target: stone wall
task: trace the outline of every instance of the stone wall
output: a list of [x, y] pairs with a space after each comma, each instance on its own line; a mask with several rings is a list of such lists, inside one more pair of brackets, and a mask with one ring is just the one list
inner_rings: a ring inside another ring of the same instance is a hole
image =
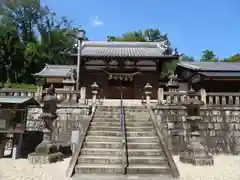
[[[89, 106], [60, 106], [57, 111], [58, 117], [55, 122], [54, 124], [55, 128], [53, 135], [54, 140], [59, 141], [67, 141], [69, 142], [71, 137], [71, 133], [73, 130], [77, 130], [81, 129], [81, 121], [85, 120], [88, 118], [89, 112]], [[42, 131], [43, 127], [43, 121], [42, 121], [40, 116], [42, 112], [42, 109], [40, 108], [33, 107], [29, 107], [27, 112], [26, 129], [28, 131]]]
[[[214, 153], [222, 152], [229, 153], [238, 153], [240, 150], [240, 108], [236, 107], [209, 107], [207, 108], [201, 108], [201, 114], [204, 120], [200, 124], [201, 129], [202, 141], [205, 145], [209, 147], [210, 151]], [[159, 106], [154, 109], [156, 114], [159, 121], [163, 121], [166, 126], [170, 138], [172, 142], [173, 150], [178, 153], [181, 149], [186, 138], [186, 132], [189, 131], [189, 127], [186, 121], [186, 108], [182, 106]], [[173, 135], [177, 131], [178, 136]]]

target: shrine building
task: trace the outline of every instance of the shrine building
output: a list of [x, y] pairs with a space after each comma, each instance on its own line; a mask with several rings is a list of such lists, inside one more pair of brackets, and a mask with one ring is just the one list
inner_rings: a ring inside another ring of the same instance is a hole
[[174, 73], [178, 74], [178, 77], [181, 82], [183, 88], [184, 87], [184, 83], [186, 88], [182, 90], [189, 89], [191, 86], [194, 90], [198, 91], [202, 88], [203, 88], [208, 92], [239, 92], [240, 88], [240, 63], [236, 62], [230, 62], [232, 63], [226, 62], [179, 62], [177, 65], [176, 72]]
[[[153, 88], [152, 93], [152, 98], [157, 98], [157, 92], [160, 76], [166, 62], [176, 60], [180, 57], [177, 55], [166, 55], [166, 47], [164, 42], [105, 42], [84, 41], [82, 47], [80, 61], [80, 87], [86, 87], [86, 93], [87, 97], [91, 97], [91, 89], [90, 87], [93, 82], [97, 83], [99, 87], [99, 94], [101, 98], [112, 99], [120, 99], [120, 91], [119, 86], [122, 85], [123, 97], [125, 99], [142, 99], [143, 93], [143, 89], [146, 83], [149, 82]], [[40, 72], [35, 74], [35, 76], [46, 78], [46, 82], [49, 84], [53, 84], [58, 88], [63, 88], [71, 84], [75, 83], [76, 78], [77, 60], [77, 54], [71, 54], [70, 59], [72, 65], [52, 65], [46, 64], [45, 68]]]

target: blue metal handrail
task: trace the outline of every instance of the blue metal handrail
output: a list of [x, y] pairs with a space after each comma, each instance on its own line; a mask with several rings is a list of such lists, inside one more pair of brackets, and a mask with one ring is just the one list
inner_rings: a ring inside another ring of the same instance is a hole
[[127, 173], [128, 161], [127, 145], [126, 132], [126, 127], [125, 116], [123, 102], [123, 94], [121, 90], [121, 94], [120, 109], [120, 120], [121, 124], [122, 140], [122, 151], [123, 149], [122, 156], [123, 164], [124, 174], [126, 174]]

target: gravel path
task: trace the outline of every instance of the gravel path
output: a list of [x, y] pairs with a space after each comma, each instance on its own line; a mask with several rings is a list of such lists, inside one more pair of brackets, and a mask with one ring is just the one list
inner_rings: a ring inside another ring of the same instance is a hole
[[[66, 180], [64, 177], [70, 158], [66, 158], [63, 162], [53, 164], [43, 165], [31, 165], [28, 160], [22, 159], [17, 160], [5, 159], [0, 159], [0, 180]], [[240, 173], [239, 169], [240, 165], [240, 156], [235, 156], [219, 155], [214, 157], [215, 165], [213, 166], [198, 167], [187, 164], [180, 163], [177, 156], [174, 157], [180, 172], [181, 176], [180, 180], [240, 180]]]

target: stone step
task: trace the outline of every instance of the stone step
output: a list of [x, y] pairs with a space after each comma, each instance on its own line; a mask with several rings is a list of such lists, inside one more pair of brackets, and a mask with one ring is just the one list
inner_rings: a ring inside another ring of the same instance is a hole
[[104, 141], [111, 142], [121, 142], [122, 138], [121, 136], [117, 137], [118, 136], [96, 136], [88, 135], [90, 136], [86, 136], [86, 141], [88, 142], [95, 141], [100, 142]]
[[155, 148], [149, 149], [129, 149], [128, 147], [128, 156], [160, 156], [164, 155], [164, 151], [163, 153], [162, 149], [153, 149]]
[[131, 126], [127, 124], [126, 125], [126, 129], [127, 133], [128, 131], [132, 132], [141, 131], [154, 131], [154, 128], [151, 126]]
[[117, 131], [121, 131], [121, 126], [120, 125], [118, 126], [96, 126], [92, 125], [91, 127], [90, 125], [90, 130], [110, 130]]
[[91, 122], [91, 126], [96, 126], [94, 125], [99, 126], [119, 126], [120, 128], [121, 124], [119, 119], [119, 121], [107, 121], [107, 122], [95, 120]]
[[107, 120], [120, 120], [120, 115], [97, 115], [92, 118], [94, 119]]
[[120, 112], [120, 107], [99, 107], [96, 109], [96, 112], [106, 111], [105, 112], [107, 111], [108, 112]]
[[148, 113], [149, 112], [148, 109], [140, 107], [124, 107], [124, 110], [128, 112], [135, 112], [133, 113], [139, 112], [143, 112]]
[[129, 132], [125, 133], [127, 134], [127, 137], [134, 137], [149, 136], [156, 136], [156, 133], [153, 129], [152, 131], [141, 131]]
[[145, 136], [147, 137], [141, 136], [143, 137], [127, 137], [127, 141], [128, 143], [133, 142], [141, 142], [139, 143], [144, 142], [149, 142], [150, 143], [155, 142], [159, 142], [158, 138], [155, 136]]
[[136, 126], [134, 127], [145, 126], [149, 126], [153, 127], [153, 125], [151, 121], [126, 121], [126, 126], [131, 126], [129, 127]]
[[146, 142], [148, 143], [141, 142], [133, 142], [129, 143], [128, 141], [127, 145], [129, 149], [146, 149], [157, 148], [155, 149], [159, 148], [160, 149], [161, 147], [159, 143], [158, 142], [154, 143], [153, 143]]
[[122, 154], [122, 150], [118, 148], [117, 149], [109, 148], [110, 149], [102, 148], [87, 148], [83, 147], [81, 150], [81, 155], [89, 155], [104, 156], [108, 155], [111, 156], [121, 156]]
[[[95, 141], [100, 142], [104, 141], [111, 142], [121, 142], [122, 138], [122, 136], [94, 136], [90, 135], [86, 136], [86, 142]], [[140, 142], [138, 143], [144, 142], [148, 142], [150, 143], [155, 142], [159, 142], [158, 138], [155, 136], [149, 136], [145, 137], [144, 136], [140, 137], [127, 137], [127, 141], [128, 143], [135, 142]]]
[[83, 147], [90, 148], [121, 148], [122, 146], [121, 142], [105, 142], [107, 141], [99, 142], [94, 142], [92, 141], [88, 142], [89, 141], [85, 142], [84, 143]]
[[[99, 120], [101, 121], [94, 119], [96, 120], [92, 120], [91, 125], [96, 125], [103, 126], [108, 125], [119, 126], [121, 125], [120, 120], [121, 119], [114, 121], [107, 121]], [[135, 121], [137, 122], [126, 121], [126, 126], [129, 127], [127, 126], [133, 127], [133, 126], [137, 127], [142, 126], [140, 127], [144, 126], [153, 127], [153, 125], [151, 121]]]
[[122, 164], [77, 164], [75, 168], [75, 173], [94, 173], [99, 174], [97, 173], [101, 174], [105, 173], [114, 174], [123, 174], [124, 172], [124, 167], [123, 169]]
[[[132, 132], [141, 131], [154, 131], [153, 127], [149, 126], [148, 127], [142, 126], [136, 126], [138, 127], [130, 126], [126, 126], [126, 130], [128, 133], [128, 131]], [[121, 127], [120, 125], [118, 126], [97, 126], [93, 125], [89, 127], [91, 128], [89, 129], [94, 130], [110, 130], [117, 131], [121, 131]]]
[[105, 131], [91, 130], [89, 130], [87, 135], [102, 136], [121, 136], [122, 135], [121, 131], [109, 131], [111, 130]]
[[120, 110], [119, 112], [113, 111], [97, 111], [96, 110], [95, 115], [106, 115], [104, 114], [108, 115], [115, 114], [113, 115], [117, 114], [115, 115], [120, 115]]
[[127, 173], [132, 174], [172, 174], [170, 168], [166, 166], [149, 164], [129, 164], [129, 165], [127, 169]]
[[131, 164], [153, 164], [164, 165], [168, 165], [168, 163], [165, 157], [166, 156], [128, 156], [128, 162]]
[[145, 118], [147, 119], [143, 118], [138, 118], [140, 119], [134, 118], [125, 118], [125, 121], [128, 122], [152, 122], [148, 119], [150, 118]]
[[83, 155], [85, 156], [80, 156], [78, 160], [78, 164], [86, 163], [89, 164], [121, 164], [123, 162], [122, 157], [123, 156], [97, 156]]

